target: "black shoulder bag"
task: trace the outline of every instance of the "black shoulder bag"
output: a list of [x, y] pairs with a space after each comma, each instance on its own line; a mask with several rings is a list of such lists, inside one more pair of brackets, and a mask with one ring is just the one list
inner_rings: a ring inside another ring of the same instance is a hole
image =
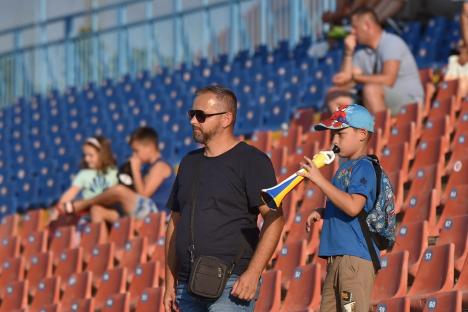
[[232, 273], [233, 269], [243, 253], [244, 249], [243, 246], [233, 262], [229, 265], [217, 257], [211, 256], [196, 255], [194, 228], [194, 224], [195, 210], [197, 203], [199, 172], [200, 162], [196, 166], [194, 184], [192, 191], [192, 203], [190, 221], [190, 244], [189, 249], [191, 265], [188, 288], [189, 292], [195, 295], [210, 299], [216, 299], [220, 297], [223, 292], [228, 279]]

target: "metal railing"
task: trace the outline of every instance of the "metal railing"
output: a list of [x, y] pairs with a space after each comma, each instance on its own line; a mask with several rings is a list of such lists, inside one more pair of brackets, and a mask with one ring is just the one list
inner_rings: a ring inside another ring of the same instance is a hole
[[[288, 40], [291, 46], [296, 45], [302, 36], [311, 36], [313, 42], [321, 39], [322, 29], [321, 15], [326, 10], [334, 9], [335, 0], [222, 0], [218, 1], [202, 0], [202, 5], [190, 8], [184, 8], [181, 0], [172, 0], [172, 13], [157, 15], [158, 0], [133, 0], [101, 7], [95, 6], [90, 10], [48, 19], [45, 15], [48, 0], [41, 0], [41, 17], [39, 22], [0, 31], [0, 42], [10, 42], [10, 46], [6, 46], [0, 56], [0, 107], [12, 104], [17, 97], [29, 97], [36, 93], [44, 93], [51, 89], [62, 90], [69, 86], [79, 86], [92, 81], [97, 82], [107, 78], [116, 79], [125, 74], [133, 75], [142, 70], [151, 70], [157, 67], [173, 67], [181, 63], [190, 64], [200, 58], [211, 60], [219, 54], [228, 54], [231, 59], [239, 50], [252, 49], [258, 45], [265, 45], [271, 48], [281, 40]], [[22, 45], [24, 35], [32, 32], [36, 34], [36, 40], [30, 46]], [[128, 11], [137, 9], [143, 11], [133, 21], [128, 21]], [[85, 25], [78, 23], [87, 17], [91, 22]], [[104, 20], [108, 26], [98, 26]], [[52, 40], [48, 37], [59, 37]], [[115, 17], [110, 19], [112, 13]]]

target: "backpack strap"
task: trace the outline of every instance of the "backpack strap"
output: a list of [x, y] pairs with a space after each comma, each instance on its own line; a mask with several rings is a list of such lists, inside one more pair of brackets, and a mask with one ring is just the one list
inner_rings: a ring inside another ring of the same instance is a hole
[[[366, 221], [368, 213], [363, 208], [358, 215], [358, 218], [369, 252], [376, 274], [381, 268], [380, 262], [376, 251], [373, 243], [372, 234]], [[374, 155], [369, 155], [368, 158], [371, 162], [374, 168], [376, 176], [376, 195], [374, 205], [373, 207], [374, 209], [377, 203], [377, 199], [380, 194], [380, 183], [382, 172], [378, 158]]]

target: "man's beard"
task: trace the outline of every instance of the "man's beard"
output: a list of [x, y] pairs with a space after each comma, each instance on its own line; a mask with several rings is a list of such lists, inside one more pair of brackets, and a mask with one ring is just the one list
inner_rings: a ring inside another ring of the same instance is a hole
[[[205, 144], [213, 137], [214, 133], [215, 132], [204, 132], [199, 128], [192, 128], [192, 135], [194, 139], [196, 142], [201, 144]], [[197, 130], [199, 131], [196, 131]]]

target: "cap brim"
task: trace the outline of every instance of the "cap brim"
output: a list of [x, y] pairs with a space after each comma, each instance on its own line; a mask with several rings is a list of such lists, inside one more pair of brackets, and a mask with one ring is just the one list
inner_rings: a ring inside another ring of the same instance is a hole
[[335, 127], [332, 125], [328, 126], [323, 123], [320, 123], [316, 125], [315, 124], [314, 129], [315, 131], [332, 130], [336, 130], [343, 129], [349, 127], [348, 125], [342, 123], [341, 126], [337, 127]]

